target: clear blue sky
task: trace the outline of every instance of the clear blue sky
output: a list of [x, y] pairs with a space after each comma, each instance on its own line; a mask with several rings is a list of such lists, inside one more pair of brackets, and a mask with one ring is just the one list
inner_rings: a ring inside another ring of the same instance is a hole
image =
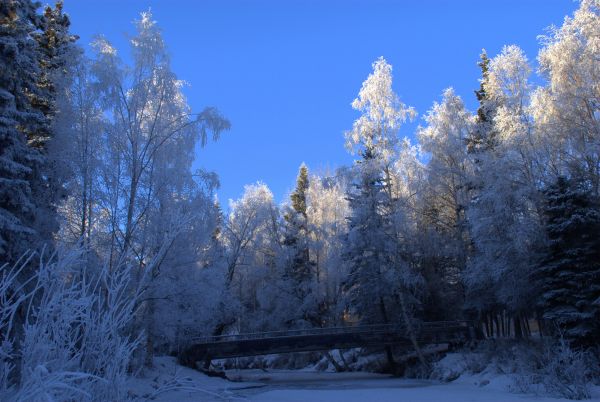
[[[407, 0], [403, 1], [353, 0], [194, 1], [190, 0], [65, 0], [65, 8], [72, 20], [72, 31], [81, 37], [80, 44], [87, 47], [94, 34], [103, 33], [119, 50], [121, 55], [127, 52], [127, 35], [133, 32], [132, 20], [149, 7], [163, 31], [172, 59], [172, 67], [179, 78], [191, 83], [186, 92], [190, 104], [196, 112], [208, 105], [218, 107], [232, 122], [232, 129], [217, 143], [211, 143], [197, 153], [196, 165], [217, 172], [221, 179], [220, 199], [225, 206], [228, 199], [240, 197], [244, 185], [260, 180], [268, 184], [280, 202], [293, 187], [298, 167], [303, 160], [311, 170], [350, 164], [353, 158], [344, 149], [343, 132], [350, 128], [358, 114], [349, 107], [377, 57], [384, 56], [394, 69], [394, 88], [404, 102], [416, 108], [421, 118], [446, 87], [453, 86], [472, 111], [477, 107], [473, 92], [478, 86], [479, 70], [476, 64], [482, 47], [493, 57], [506, 44], [518, 44], [534, 63], [540, 43], [537, 38], [550, 25], [560, 25], [565, 15], [572, 14], [578, 4], [570, 0]], [[413, 138], [416, 124], [405, 126], [401, 134]]]

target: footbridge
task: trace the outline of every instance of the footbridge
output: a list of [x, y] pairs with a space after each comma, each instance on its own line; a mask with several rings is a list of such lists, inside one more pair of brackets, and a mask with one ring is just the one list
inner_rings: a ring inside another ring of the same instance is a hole
[[[209, 362], [214, 359], [252, 356], [268, 354], [319, 351], [360, 347], [373, 347], [402, 346], [411, 347], [412, 343], [406, 326], [401, 324], [379, 324], [372, 325], [320, 328], [252, 333], [202, 337], [193, 339], [190, 346], [186, 348], [180, 356], [181, 363], [194, 367], [197, 361]], [[413, 332], [419, 346], [442, 344], [458, 345], [478, 338], [478, 332], [471, 322], [465, 321], [442, 321], [440, 322], [422, 322], [413, 326]]]

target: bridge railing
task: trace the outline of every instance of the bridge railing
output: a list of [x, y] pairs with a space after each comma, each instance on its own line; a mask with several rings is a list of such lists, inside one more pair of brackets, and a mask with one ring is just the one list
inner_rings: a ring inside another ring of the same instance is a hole
[[[215, 336], [204, 336], [191, 339], [192, 343], [199, 344], [238, 341], [289, 337], [319, 335], [373, 333], [373, 334], [385, 332], [406, 333], [406, 325], [395, 323], [393, 324], [380, 324], [349, 326], [328, 327], [262, 332], [230, 334]], [[465, 321], [439, 321], [435, 322], [416, 322], [412, 325], [417, 333], [454, 329], [465, 328], [469, 327], [469, 322]]]

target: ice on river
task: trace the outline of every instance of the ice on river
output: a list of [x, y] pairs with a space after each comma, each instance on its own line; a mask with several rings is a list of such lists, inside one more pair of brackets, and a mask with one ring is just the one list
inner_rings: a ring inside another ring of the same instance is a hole
[[[174, 358], [160, 356], [156, 361], [155, 368], [145, 373], [144, 378], [133, 379], [130, 384], [130, 395], [140, 401], [150, 400], [161, 402], [225, 401], [278, 402], [411, 402], [480, 402], [557, 402], [566, 400], [533, 395], [513, 393], [509, 390], [510, 380], [507, 376], [465, 375], [450, 383], [444, 383], [432, 380], [417, 380], [393, 378], [385, 375], [358, 372], [346, 373], [321, 372], [306, 370], [231, 370], [227, 372], [228, 377], [237, 380], [232, 382], [218, 378], [210, 378], [197, 371], [177, 365]], [[600, 401], [600, 387], [595, 387], [594, 392], [594, 400]]]

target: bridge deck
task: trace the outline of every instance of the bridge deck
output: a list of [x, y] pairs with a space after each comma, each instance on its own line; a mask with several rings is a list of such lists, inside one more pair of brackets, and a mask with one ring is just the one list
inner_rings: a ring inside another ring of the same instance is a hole
[[[309, 329], [226, 335], [195, 338], [190, 346], [180, 357], [183, 363], [194, 366], [195, 362], [221, 358], [241, 357], [277, 353], [316, 351], [347, 348], [398, 345], [411, 345], [405, 326], [394, 324], [382, 324], [363, 326], [319, 328]], [[468, 322], [461, 321], [457, 322], [430, 322], [420, 323], [416, 329], [418, 344], [462, 343], [474, 337], [473, 329]]]

